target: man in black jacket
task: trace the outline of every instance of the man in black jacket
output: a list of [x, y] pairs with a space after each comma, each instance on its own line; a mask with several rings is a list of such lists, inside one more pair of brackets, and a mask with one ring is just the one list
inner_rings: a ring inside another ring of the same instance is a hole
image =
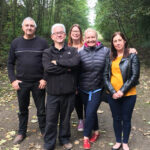
[[46, 40], [43, 39], [35, 35], [36, 28], [36, 24], [34, 20], [32, 18], [28, 17], [23, 20], [22, 27], [24, 34], [22, 37], [19, 37], [12, 41], [8, 60], [8, 73], [12, 86], [17, 92], [19, 107], [19, 111], [18, 115], [19, 119], [19, 129], [18, 134], [14, 140], [14, 144], [18, 144], [19, 143], [26, 137], [27, 126], [28, 120], [28, 108], [30, 101], [30, 92], [32, 92], [32, 94], [35, 104], [37, 108], [37, 113], [39, 124], [40, 129], [42, 134], [44, 134], [46, 118], [45, 115], [45, 90], [46, 82], [44, 74], [44, 70], [42, 64], [42, 54], [44, 49], [48, 48], [48, 44], [47, 44]]
[[55, 24], [52, 26], [51, 33], [51, 37], [54, 42], [54, 44], [48, 49], [44, 51], [43, 56], [43, 63], [44, 69], [47, 74], [47, 90], [48, 96], [47, 94], [46, 117], [46, 124], [44, 140], [45, 144], [44, 143], [44, 148], [47, 150], [53, 150], [55, 147], [56, 140], [57, 134], [57, 129], [58, 117], [60, 118], [59, 125], [59, 142], [63, 145], [65, 149], [70, 149], [72, 148], [72, 144], [70, 143], [69, 139], [71, 135], [70, 130], [70, 117], [72, 112], [74, 108], [74, 104], [76, 87], [76, 68], [80, 61], [78, 53], [76, 49], [65, 45], [64, 41], [66, 37], [65, 28], [63, 24]]

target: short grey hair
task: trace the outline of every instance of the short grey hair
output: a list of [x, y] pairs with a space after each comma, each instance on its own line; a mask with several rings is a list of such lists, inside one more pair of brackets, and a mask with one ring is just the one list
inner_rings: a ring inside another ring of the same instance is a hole
[[35, 22], [34, 23], [35, 29], [37, 26], [37, 25], [34, 19], [30, 17], [27, 17], [23, 20], [22, 25], [23, 26], [25, 21], [28, 20]]
[[51, 34], [55, 33], [53, 31], [55, 27], [59, 27], [58, 26], [63, 28], [65, 33], [66, 33], [66, 29], [64, 25], [65, 24], [58, 23], [54, 24], [51, 28]]
[[84, 37], [86, 33], [89, 32], [94, 32], [96, 36], [96, 38], [98, 38], [98, 34], [96, 30], [91, 28], [87, 28], [84, 32]]

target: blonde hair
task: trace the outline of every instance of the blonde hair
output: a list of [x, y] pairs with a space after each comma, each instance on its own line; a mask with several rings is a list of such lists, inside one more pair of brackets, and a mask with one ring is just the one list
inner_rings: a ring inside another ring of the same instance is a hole
[[96, 38], [98, 38], [98, 34], [97, 31], [91, 28], [87, 28], [84, 32], [84, 38], [88, 31], [89, 32], [94, 32], [96, 36]]

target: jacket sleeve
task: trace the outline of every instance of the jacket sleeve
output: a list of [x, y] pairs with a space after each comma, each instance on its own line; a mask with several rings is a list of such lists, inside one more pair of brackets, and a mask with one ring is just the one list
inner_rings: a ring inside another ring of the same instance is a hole
[[55, 65], [52, 63], [51, 62], [52, 58], [51, 60], [51, 56], [48, 52], [47, 53], [48, 49], [44, 51], [43, 54], [42, 60], [43, 64], [44, 70], [47, 74], [61, 74], [67, 72], [67, 68], [59, 66], [60, 65]]
[[61, 58], [60, 57], [57, 61], [57, 64], [61, 66], [70, 68], [78, 66], [79, 62], [80, 62], [80, 58], [77, 50], [76, 49], [72, 49], [71, 54], [72, 52], [71, 57], [65, 57], [65, 56]]
[[130, 70], [131, 68], [130, 72], [131, 70], [131, 75], [128, 79], [123, 85], [120, 90], [125, 94], [127, 91], [137, 84], [140, 74], [140, 64], [138, 56], [135, 54], [131, 54], [132, 57], [130, 58], [131, 60], [130, 64], [131, 62], [131, 66]]
[[8, 59], [7, 65], [8, 71], [8, 76], [10, 80], [11, 83], [16, 80], [15, 69], [15, 65], [16, 61], [15, 50], [14, 45], [12, 42], [10, 49]]
[[110, 60], [109, 55], [106, 59], [105, 63], [104, 74], [104, 85], [106, 88], [110, 93], [112, 96], [115, 92], [116, 94], [116, 92], [112, 85], [110, 81], [110, 78], [111, 74], [110, 76], [111, 71]]

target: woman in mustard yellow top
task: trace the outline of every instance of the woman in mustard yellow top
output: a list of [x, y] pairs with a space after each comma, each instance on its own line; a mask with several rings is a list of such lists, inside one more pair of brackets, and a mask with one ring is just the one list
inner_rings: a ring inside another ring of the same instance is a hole
[[138, 82], [140, 71], [140, 65], [139, 60], [136, 54], [130, 54], [129, 55], [127, 45], [128, 47], [127, 41], [124, 36], [123, 33], [119, 32], [115, 32], [112, 37], [111, 46], [111, 50], [110, 57], [106, 58], [106, 62], [104, 74], [104, 79], [105, 85], [109, 93], [108, 96], [108, 100], [112, 114], [113, 120], [113, 125], [116, 139], [116, 143], [112, 148], [112, 150], [119, 150], [122, 146], [124, 150], [129, 150], [128, 141], [130, 133], [131, 127], [131, 121], [133, 109], [136, 101], [136, 88], [135, 86], [140, 82]]

